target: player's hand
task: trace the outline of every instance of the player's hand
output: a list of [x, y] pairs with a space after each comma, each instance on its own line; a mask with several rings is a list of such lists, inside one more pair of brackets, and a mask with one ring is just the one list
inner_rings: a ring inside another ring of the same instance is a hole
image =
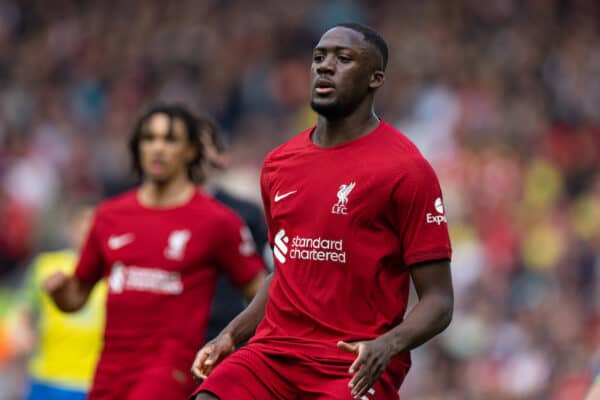
[[64, 272], [59, 271], [54, 273], [49, 276], [44, 280], [42, 285], [44, 290], [51, 295], [59, 291], [65, 287], [70, 279], [70, 275], [65, 274]]
[[351, 391], [351, 395], [355, 398], [359, 398], [367, 393], [368, 390], [374, 385], [390, 363], [392, 354], [390, 345], [388, 345], [384, 339], [378, 338], [372, 340], [349, 343], [340, 341], [337, 344], [341, 350], [355, 354], [357, 356], [350, 368], [349, 371], [353, 376], [349, 384]]
[[220, 362], [234, 351], [235, 349], [234, 341], [230, 334], [225, 333], [218, 336], [203, 346], [197, 354], [192, 366], [191, 371], [195, 379], [200, 380], [205, 380], [215, 367]]

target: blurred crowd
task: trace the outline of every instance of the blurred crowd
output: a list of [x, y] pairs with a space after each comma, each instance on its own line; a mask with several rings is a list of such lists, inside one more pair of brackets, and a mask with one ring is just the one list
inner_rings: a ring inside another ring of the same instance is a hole
[[[35, 253], [61, 246], [61, 221], [70, 204], [81, 198], [102, 198], [121, 192], [135, 184], [126, 145], [134, 121], [144, 107], [157, 100], [181, 102], [217, 118], [231, 153], [232, 166], [221, 178], [226, 188], [252, 201], [260, 202], [258, 176], [263, 158], [269, 150], [314, 123], [315, 116], [308, 106], [310, 51], [325, 28], [342, 21], [361, 21], [380, 31], [391, 47], [385, 84], [376, 101], [379, 114], [414, 140], [438, 172], [444, 193], [454, 250], [455, 317], [448, 331], [413, 354], [413, 367], [400, 393], [407, 399], [571, 400], [582, 397], [600, 365], [600, 3], [594, 0], [304, 1], [181, 0], [172, 2], [162, 1], [0, 0], [0, 320], [10, 312], [10, 298]], [[17, 377], [22, 360], [8, 320], [0, 325], [0, 375]], [[20, 379], [0, 379], [0, 399], [13, 399]]]

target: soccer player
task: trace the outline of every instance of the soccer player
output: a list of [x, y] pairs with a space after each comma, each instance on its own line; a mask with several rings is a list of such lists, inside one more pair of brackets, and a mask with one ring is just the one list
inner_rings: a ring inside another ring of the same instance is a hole
[[106, 283], [102, 282], [94, 288], [86, 305], [77, 312], [66, 314], [57, 309], [42, 288], [43, 281], [49, 276], [57, 271], [72, 273], [75, 268], [80, 247], [90, 226], [93, 214], [93, 206], [85, 201], [71, 207], [66, 225], [69, 248], [57, 251], [43, 252], [36, 257], [29, 268], [25, 286], [18, 292], [17, 303], [13, 309], [24, 323], [21, 335], [33, 338], [33, 353], [28, 365], [29, 378], [27, 383], [26, 400], [84, 400], [89, 390], [102, 344], [102, 335], [105, 317]]
[[197, 119], [184, 108], [172, 105], [160, 105], [149, 110], [137, 123], [130, 142], [130, 149], [135, 169], [142, 178], [140, 187], [100, 204], [74, 275], [56, 274], [45, 280], [45, 287], [59, 308], [65, 311], [75, 311], [84, 305], [92, 288], [101, 278], [107, 278], [109, 287], [103, 348], [88, 399], [117, 399], [122, 400], [187, 398], [194, 385], [188, 371], [196, 350], [203, 342], [217, 275], [221, 270], [239, 287], [249, 300], [264, 280], [264, 267], [252, 241], [245, 233], [247, 228], [233, 212], [199, 190], [195, 181], [203, 156]]
[[[410, 366], [409, 351], [430, 339], [449, 325], [453, 308], [453, 294], [450, 271], [451, 249], [440, 186], [432, 167], [406, 137], [374, 113], [374, 95], [383, 84], [388, 54], [386, 42], [372, 29], [356, 24], [340, 24], [325, 32], [313, 52], [311, 106], [318, 114], [317, 124], [271, 152], [265, 159], [261, 176], [261, 186], [269, 234], [275, 257], [275, 271], [265, 282], [250, 305], [217, 336], [199, 351], [192, 366], [192, 373], [205, 381], [192, 393], [196, 400], [297, 399], [398, 399], [398, 389]], [[405, 316], [411, 279], [420, 299], [415, 307]], [[234, 351], [237, 345], [251, 337], [249, 344]]]

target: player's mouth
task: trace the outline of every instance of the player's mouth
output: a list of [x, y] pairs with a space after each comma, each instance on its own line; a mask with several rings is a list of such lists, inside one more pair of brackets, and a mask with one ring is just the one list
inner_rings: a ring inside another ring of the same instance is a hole
[[152, 173], [161, 173], [165, 170], [166, 166], [164, 162], [161, 160], [152, 160], [150, 163], [150, 169]]
[[332, 82], [328, 80], [324, 79], [319, 79], [315, 82], [314, 89], [315, 87], [315, 92], [320, 95], [327, 95], [331, 93], [335, 90], [335, 84]]

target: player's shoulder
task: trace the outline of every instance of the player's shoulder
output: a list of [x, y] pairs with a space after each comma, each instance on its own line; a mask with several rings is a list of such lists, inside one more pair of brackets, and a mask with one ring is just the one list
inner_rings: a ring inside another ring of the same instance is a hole
[[113, 213], [117, 212], [130, 211], [135, 208], [139, 207], [137, 200], [137, 189], [132, 189], [103, 201], [99, 204], [96, 210], [96, 215], [101, 215]]
[[405, 134], [389, 123], [382, 120], [381, 125], [381, 135], [380, 146], [388, 151], [396, 153], [400, 152], [404, 156], [408, 158], [414, 157], [421, 158], [423, 157], [419, 149]]
[[296, 155], [308, 149], [310, 131], [314, 130], [314, 126], [301, 132], [269, 152], [265, 158], [264, 165], [266, 166], [271, 163], [286, 159], [291, 155]]
[[240, 218], [231, 208], [224, 204], [214, 197], [206, 193], [202, 189], [198, 189], [196, 194], [190, 206], [198, 213], [202, 215], [205, 220], [211, 220], [218, 223], [239, 223]]
[[382, 171], [387, 171], [398, 180], [419, 182], [430, 181], [436, 178], [436, 174], [430, 163], [424, 156], [415, 144], [402, 132], [387, 122], [382, 121], [382, 130], [372, 156], [377, 157], [381, 166], [387, 166], [387, 168], [381, 168]]
[[428, 162], [419, 149], [404, 133], [385, 121], [382, 121], [382, 132], [381, 139], [378, 144], [379, 150], [382, 156], [384, 156], [391, 161], [403, 164], [417, 164], [415, 166], [428, 165]]

